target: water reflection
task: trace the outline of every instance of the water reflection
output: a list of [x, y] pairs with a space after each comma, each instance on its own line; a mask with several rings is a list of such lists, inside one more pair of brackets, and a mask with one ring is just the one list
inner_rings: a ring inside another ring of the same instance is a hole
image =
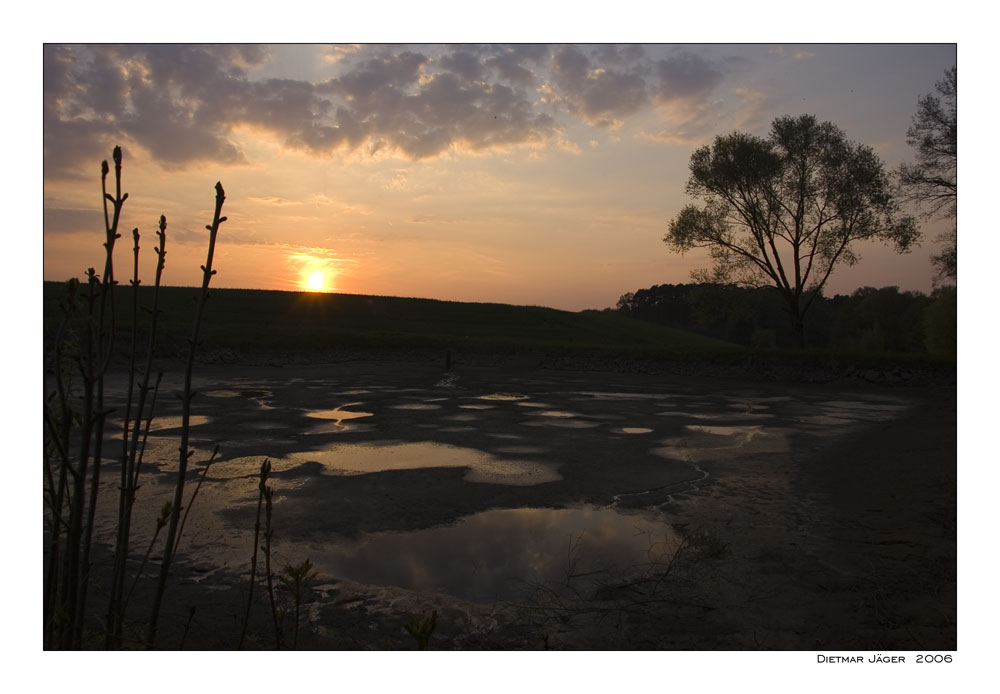
[[409, 443], [381, 442], [335, 445], [325, 449], [295, 452], [289, 457], [306, 462], [317, 462], [324, 466], [328, 474], [341, 475], [355, 475], [400, 470], [446, 467], [463, 467], [469, 469], [463, 479], [468, 482], [522, 486], [531, 486], [563, 479], [553, 465], [532, 461], [499, 458], [480, 450], [426, 441]]
[[[314, 410], [306, 413], [308, 417], [334, 420], [338, 422], [353, 419], [372, 416], [372, 413], [368, 412], [343, 410], [339, 407], [331, 410]], [[356, 406], [362, 403], [353, 403], [342, 407]]]
[[566, 509], [520, 509], [492, 510], [468, 516], [451, 525], [404, 533], [382, 533], [367, 535], [355, 542], [333, 545], [314, 559], [323, 572], [362, 583], [444, 593], [471, 600], [516, 600], [530, 593], [536, 584], [561, 583], [582, 574], [611, 575], [668, 555], [679, 544], [673, 531], [659, 516], [626, 514], [610, 509], [587, 507]]
[[[149, 428], [150, 431], [157, 431], [161, 432], [173, 429], [179, 429], [182, 425], [184, 419], [180, 416], [166, 416], [164, 417], [154, 417]], [[201, 415], [191, 415], [189, 418], [189, 426], [191, 427], [204, 425], [211, 421], [209, 417]]]

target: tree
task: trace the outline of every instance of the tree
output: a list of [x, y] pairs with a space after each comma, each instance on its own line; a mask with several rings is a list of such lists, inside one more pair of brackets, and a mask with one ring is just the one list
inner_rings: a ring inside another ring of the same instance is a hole
[[[918, 109], [907, 132], [907, 143], [916, 149], [917, 155], [914, 163], [900, 165], [899, 178], [904, 198], [919, 205], [925, 219], [938, 218], [955, 218], [957, 210], [957, 68], [953, 67], [945, 73], [945, 78], [934, 85], [938, 95], [928, 94], [918, 98]], [[946, 243], [941, 253], [932, 257], [932, 262], [937, 269], [939, 279], [957, 279], [957, 228], [938, 237]]]
[[876, 240], [893, 243], [899, 252], [906, 252], [920, 237], [914, 219], [902, 214], [881, 161], [870, 147], [851, 142], [839, 128], [828, 122], [819, 123], [813, 115], [776, 118], [767, 139], [739, 132], [716, 137], [713, 145], [700, 148], [691, 155], [687, 193], [706, 202], [702, 208], [689, 204], [671, 221], [664, 242], [674, 250], [682, 253], [694, 248], [709, 248], [715, 267], [691, 273], [694, 279], [705, 282], [732, 282], [751, 287], [774, 286], [783, 298], [799, 346], [805, 346], [804, 318], [814, 299], [818, 296], [837, 265], [858, 263], [854, 242]]

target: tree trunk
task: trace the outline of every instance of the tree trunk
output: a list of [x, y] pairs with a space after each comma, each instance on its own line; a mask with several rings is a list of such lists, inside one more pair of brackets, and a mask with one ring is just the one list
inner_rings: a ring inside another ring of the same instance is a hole
[[789, 314], [794, 335], [796, 348], [801, 349], [805, 348], [804, 320], [797, 296], [786, 296]]

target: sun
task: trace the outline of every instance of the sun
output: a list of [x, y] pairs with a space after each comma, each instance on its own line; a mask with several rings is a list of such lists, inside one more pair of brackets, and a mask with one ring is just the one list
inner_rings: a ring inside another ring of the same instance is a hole
[[306, 283], [307, 289], [310, 291], [317, 292], [324, 291], [326, 287], [326, 278], [324, 272], [313, 272], [308, 275]]

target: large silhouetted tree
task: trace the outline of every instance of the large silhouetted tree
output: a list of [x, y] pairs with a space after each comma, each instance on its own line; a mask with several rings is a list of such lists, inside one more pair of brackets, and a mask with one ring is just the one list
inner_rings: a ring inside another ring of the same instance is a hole
[[799, 346], [805, 345], [804, 318], [813, 300], [818, 296], [837, 265], [857, 263], [856, 241], [878, 240], [892, 243], [903, 253], [920, 237], [914, 219], [902, 215], [883, 164], [871, 148], [848, 140], [841, 129], [829, 122], [819, 123], [813, 115], [787, 116], [776, 119], [767, 138], [739, 132], [716, 138], [713, 145], [700, 148], [691, 155], [687, 193], [704, 201], [704, 206], [688, 205], [672, 220], [664, 240], [673, 250], [684, 252], [694, 248], [709, 248], [715, 267], [691, 273], [696, 281], [733, 282], [747, 286], [774, 286], [784, 299]]
[[[918, 98], [918, 109], [907, 132], [907, 143], [916, 149], [916, 162], [902, 164], [898, 173], [905, 198], [918, 204], [925, 218], [955, 218], [957, 210], [957, 68], [953, 67], [945, 73], [945, 78], [935, 84], [937, 95], [928, 94]], [[944, 244], [943, 252], [931, 258], [940, 279], [957, 279], [957, 228], [938, 237]]]

